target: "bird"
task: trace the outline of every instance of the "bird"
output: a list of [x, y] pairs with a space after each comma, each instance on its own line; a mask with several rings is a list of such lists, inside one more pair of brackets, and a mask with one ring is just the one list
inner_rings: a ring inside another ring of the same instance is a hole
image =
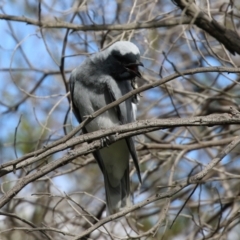
[[[79, 66], [72, 71], [69, 81], [69, 86], [72, 104], [72, 109], [79, 123], [83, 121], [84, 117], [88, 116], [103, 107], [118, 99], [132, 90], [136, 88], [135, 84], [136, 77], [141, 77], [139, 70], [139, 66], [144, 66], [140, 60], [140, 52], [137, 46], [133, 43], [129, 41], [117, 41], [107, 48], [90, 56]], [[125, 207], [131, 206], [130, 185], [129, 166], [130, 156], [132, 157], [140, 183], [142, 183], [138, 159], [135, 148], [133, 137], [127, 137], [127, 138], [119, 140], [92, 153], [102, 172], [104, 179], [106, 197], [107, 215], [117, 213]], [[102, 129], [106, 129], [133, 122], [136, 120], [136, 115], [138, 96], [134, 95], [117, 106], [106, 111], [94, 119], [82, 129], [83, 133], [90, 133]]]

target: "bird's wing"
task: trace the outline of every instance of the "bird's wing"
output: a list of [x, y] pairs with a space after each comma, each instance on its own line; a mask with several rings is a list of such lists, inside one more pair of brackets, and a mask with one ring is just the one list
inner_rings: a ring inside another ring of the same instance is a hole
[[[140, 171], [138, 160], [138, 159], [135, 148], [134, 144], [133, 139], [132, 137], [129, 137], [125, 139], [130, 153], [132, 157], [137, 173], [140, 183], [142, 183]], [[127, 123], [126, 119], [124, 119], [122, 112], [121, 114], [121, 109], [119, 105], [118, 104], [115, 108], [118, 118], [121, 124]], [[115, 95], [110, 85], [111, 84], [107, 84], [107, 90], [111, 100], [111, 102], [115, 101], [116, 99]]]
[[[82, 121], [82, 118], [79, 111], [78, 107], [75, 105], [74, 100], [74, 90], [76, 79], [75, 74], [71, 74], [69, 82], [70, 91], [71, 99], [72, 103], [73, 111], [79, 123], [83, 122]], [[94, 153], [93, 151], [93, 155], [96, 160], [97, 161], [102, 172], [104, 171], [103, 162], [100, 155], [99, 151], [95, 151]], [[83, 134], [88, 133], [87, 129], [84, 126], [82, 129]]]
[[[82, 121], [82, 120], [78, 107], [75, 105], [74, 100], [74, 90], [76, 79], [75, 74], [71, 74], [69, 81], [69, 85], [71, 98], [72, 106], [74, 114], [80, 124]], [[83, 126], [82, 131], [84, 134], [88, 132], [87, 131], [85, 127], [84, 128]]]
[[[75, 74], [71, 74], [69, 82], [71, 98], [72, 100], [72, 104], [74, 113], [77, 119], [80, 123], [82, 122], [82, 118], [80, 113], [80, 109], [75, 105], [74, 100], [74, 90], [76, 79], [76, 78]], [[125, 139], [130, 153], [132, 157], [137, 173], [140, 183], [141, 181], [141, 177], [140, 172], [137, 155], [136, 152], [133, 140], [131, 137]], [[112, 102], [116, 100], [117, 99], [110, 85], [111, 84], [106, 83], [106, 92], [109, 97], [110, 102]], [[123, 124], [127, 123], [127, 122], [126, 118], [125, 120], [122, 113], [121, 114], [121, 109], [119, 105], [118, 104], [115, 108], [116, 114], [120, 123]], [[104, 170], [103, 161], [99, 152], [100, 151], [94, 151], [93, 154], [99, 165], [102, 172], [104, 172]], [[86, 128], [82, 128], [83, 133], [87, 133], [87, 132]]]
[[140, 171], [138, 160], [138, 159], [135, 148], [133, 140], [133, 138], [129, 137], [130, 138], [126, 138], [127, 145], [133, 160], [137, 173], [140, 183], [142, 183]]
[[79, 123], [83, 122], [82, 121], [81, 117], [79, 113], [79, 111], [77, 107], [74, 102], [74, 90], [76, 78], [75, 78], [74, 74], [71, 74], [69, 81], [70, 92], [71, 98], [72, 103], [73, 111]]

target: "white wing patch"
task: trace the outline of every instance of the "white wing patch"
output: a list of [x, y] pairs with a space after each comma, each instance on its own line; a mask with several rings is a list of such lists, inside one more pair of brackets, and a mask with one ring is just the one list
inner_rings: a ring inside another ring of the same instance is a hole
[[132, 104], [132, 110], [133, 116], [133, 120], [136, 121], [137, 108], [137, 104], [133, 103]]

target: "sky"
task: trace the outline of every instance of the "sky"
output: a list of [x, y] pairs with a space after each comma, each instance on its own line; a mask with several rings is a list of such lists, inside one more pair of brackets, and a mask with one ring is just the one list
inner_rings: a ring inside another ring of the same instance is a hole
[[[69, 105], [67, 99], [63, 97], [66, 93], [64, 84], [60, 75], [50, 75], [43, 79], [40, 87], [32, 94], [34, 97], [23, 104], [15, 111], [6, 114], [7, 109], [4, 104], [12, 106], [25, 97], [24, 91], [29, 92], [43, 75], [42, 70], [47, 71], [58, 71], [62, 48], [62, 39], [66, 31], [61, 29], [54, 29], [44, 30], [43, 33], [47, 46], [43, 42], [41, 34], [37, 27], [18, 22], [9, 22], [0, 20], [0, 42], [0, 125], [0, 147], [0, 164], [16, 158], [13, 143], [14, 135], [20, 119], [21, 123], [18, 128], [19, 132], [19, 139], [33, 141], [45, 134], [49, 134], [51, 141], [64, 135], [62, 128], [63, 120], [68, 109]], [[5, 1], [2, 5], [2, 13], [11, 15], [24, 16], [36, 19], [36, 9], [34, 9], [34, 0], [30, 1], [31, 5], [27, 8], [23, 1]], [[115, 16], [111, 14], [115, 13], [116, 5], [114, 1], [105, 1], [105, 8], [97, 11], [89, 11], [89, 13], [94, 19], [96, 23], [103, 23], [101, 14], [96, 14], [102, 11], [105, 13], [107, 23], [111, 23]], [[49, 19], [60, 17], [64, 17], [66, 21], [70, 20], [72, 1], [58, 1], [54, 6]], [[206, 165], [209, 159], [204, 154], [200, 156], [199, 151], [192, 151], [186, 155], [190, 160], [182, 163], [182, 171], [177, 177], [183, 177], [190, 172], [195, 163], [194, 161], [200, 159]], [[68, 78], [71, 70], [79, 65], [87, 57], [83, 55], [70, 56], [78, 53], [68, 46], [65, 55], [68, 56], [65, 60], [66, 77]], [[75, 181], [73, 185], [69, 184], [69, 176], [63, 176], [54, 178], [53, 183], [56, 193], [61, 194], [68, 193], [75, 189]], [[217, 78], [215, 85], [220, 88], [224, 88], [237, 78], [237, 74], [224, 74]], [[217, 75], [216, 73], [209, 73], [206, 75], [199, 74], [195, 77], [201, 82], [207, 83], [210, 87]], [[163, 92], [157, 88], [143, 93], [145, 97], [152, 100], [157, 99], [161, 99]], [[221, 63], [211, 56], [207, 56], [202, 66], [221, 66]], [[89, 36], [88, 53], [98, 52], [99, 48]], [[83, 36], [81, 33], [71, 33], [68, 37], [70, 42], [78, 44], [79, 38]], [[183, 60], [178, 54], [174, 53], [168, 57], [170, 61], [179, 63], [180, 67]], [[151, 116], [162, 114], [161, 110], [158, 105], [150, 111]], [[24, 154], [25, 147], [25, 143], [19, 143], [20, 148], [17, 151], [18, 157]], [[52, 6], [44, 4], [42, 7], [42, 14], [48, 14]], [[166, 98], [161, 104], [169, 104], [169, 108], [165, 108], [164, 112], [172, 109], [170, 98]], [[150, 61], [143, 59], [146, 67], [142, 71], [147, 71], [152, 67]], [[178, 138], [175, 143], [182, 144], [187, 143], [192, 139], [186, 139]], [[166, 70], [172, 71], [171, 64], [165, 63]], [[159, 68], [157, 65], [150, 69], [158, 73]], [[75, 127], [78, 124], [75, 118], [72, 116], [72, 122]], [[59, 158], [63, 153], [54, 154], [54, 159]], [[229, 163], [229, 156], [223, 160], [223, 164]], [[46, 126], [46, 133], [41, 133], [42, 126]], [[50, 111], [54, 111], [48, 121], [46, 120]], [[193, 56], [192, 63], [198, 60], [198, 56]], [[143, 195], [135, 200], [141, 201], [146, 196]], [[18, 177], [12, 174], [11, 179], [15, 181]], [[24, 194], [28, 190], [28, 186], [24, 191], [26, 191], [19, 194]], [[209, 195], [202, 194], [203, 199]], [[198, 197], [199, 189], [194, 196]], [[162, 61], [162, 55], [157, 59]], [[184, 80], [180, 80], [183, 86], [184, 86]], [[12, 71], [6, 71], [10, 67]], [[59, 106], [55, 105], [59, 100]], [[177, 200], [174, 204], [180, 204]], [[21, 70], [16, 72], [16, 68]], [[101, 2], [96, 0], [94, 3]], [[34, 71], [29, 68], [35, 69]]]

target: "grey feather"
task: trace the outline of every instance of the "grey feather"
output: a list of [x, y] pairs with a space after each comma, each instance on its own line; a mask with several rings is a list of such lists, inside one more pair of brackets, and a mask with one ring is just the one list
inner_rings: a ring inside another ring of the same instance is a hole
[[[73, 70], [69, 81], [73, 110], [78, 121], [81, 122], [84, 116], [89, 115], [124, 95], [133, 89], [132, 82], [136, 76], [141, 76], [137, 69], [140, 64], [140, 54], [138, 49], [133, 43], [122, 41], [114, 44], [107, 49], [92, 56], [85, 60], [82, 65]], [[93, 154], [99, 165], [104, 177], [105, 188], [106, 192], [107, 209], [110, 214], [114, 213], [126, 206], [130, 205], [130, 190], [129, 167], [129, 159], [131, 154], [138, 176], [140, 183], [141, 178], [135, 146], [132, 138], [126, 138], [118, 141], [107, 147], [101, 149]], [[105, 112], [96, 118], [82, 129], [84, 133], [96, 131], [100, 129], [104, 129], [135, 121], [135, 108], [133, 107], [136, 97], [134, 96], [117, 106]]]

